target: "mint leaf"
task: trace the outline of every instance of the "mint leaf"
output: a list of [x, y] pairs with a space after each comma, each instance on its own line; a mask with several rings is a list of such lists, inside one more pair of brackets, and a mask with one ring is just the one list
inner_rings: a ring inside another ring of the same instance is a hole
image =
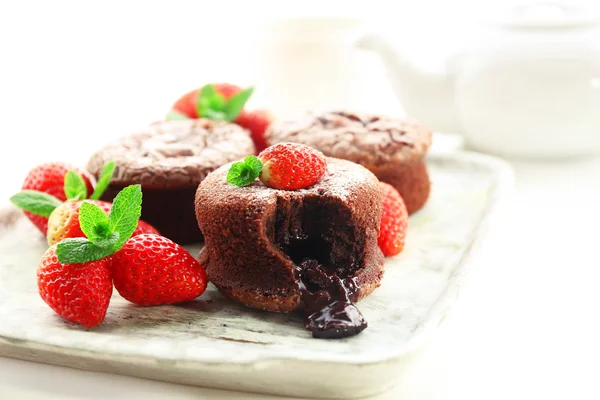
[[86, 184], [82, 177], [76, 171], [70, 170], [65, 174], [64, 185], [64, 191], [66, 196], [68, 200], [82, 200], [87, 198], [87, 189]]
[[223, 109], [226, 116], [225, 120], [230, 121], [235, 120], [242, 110], [244, 106], [252, 94], [254, 88], [248, 88], [241, 91], [229, 99], [229, 100], [225, 105]]
[[196, 102], [196, 110], [198, 117], [205, 117], [205, 110], [210, 109], [213, 103], [213, 99], [220, 96], [217, 92], [213, 84], [208, 84], [201, 88], [198, 92]]
[[209, 109], [214, 110], [221, 110], [223, 109], [225, 105], [227, 100], [226, 99], [223, 95], [217, 93], [216, 95], [212, 97], [207, 99], [206, 105]]
[[96, 246], [109, 249], [112, 251], [116, 243], [119, 241], [120, 235], [118, 232], [112, 232], [104, 239], [97, 239], [97, 240], [93, 242]]
[[10, 198], [10, 201], [18, 207], [24, 210], [43, 217], [49, 217], [54, 209], [62, 204], [60, 200], [53, 196], [42, 192], [31, 190], [23, 190]]
[[231, 166], [227, 176], [227, 182], [239, 186], [244, 186], [253, 182], [259, 175], [263, 167], [263, 163], [256, 156], [247, 156], [243, 162], [236, 162]]
[[217, 111], [210, 108], [207, 108], [203, 110], [202, 118], [205, 118], [217, 121], [225, 121], [226, 119], [226, 115], [225, 113], [221, 111]]
[[78, 264], [98, 260], [112, 254], [112, 249], [100, 247], [85, 238], [67, 238], [58, 243], [56, 251], [59, 262], [65, 264]]
[[110, 224], [109, 218], [101, 208], [94, 204], [89, 202], [82, 202], [79, 213], [79, 222], [81, 230], [92, 243], [98, 244], [97, 241], [106, 239], [112, 232]]
[[109, 218], [111, 232], [118, 232], [119, 236], [118, 240], [113, 247], [114, 252], [119, 250], [127, 240], [131, 237], [137, 226], [141, 213], [142, 195], [141, 186], [138, 184], [126, 187], [118, 193], [113, 202]]
[[248, 156], [244, 159], [244, 163], [248, 165], [257, 175], [262, 171], [263, 167], [264, 166], [262, 162], [258, 157], [254, 156]]
[[175, 120], [185, 120], [190, 119], [188, 116], [177, 111], [173, 110], [172, 110], [168, 112], [165, 119], [168, 121]]
[[95, 188], [94, 191], [90, 197], [90, 199], [95, 200], [99, 199], [102, 195], [108, 186], [113, 175], [115, 169], [115, 165], [116, 165], [114, 161], [109, 161], [104, 165]]
[[211, 84], [207, 84], [201, 88], [198, 94], [198, 103], [200, 103], [205, 99], [210, 99], [218, 95], [218, 94], [215, 87]]

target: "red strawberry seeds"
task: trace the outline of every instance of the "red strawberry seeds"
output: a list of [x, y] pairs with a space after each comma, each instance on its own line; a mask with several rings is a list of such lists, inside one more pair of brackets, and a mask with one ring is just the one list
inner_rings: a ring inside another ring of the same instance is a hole
[[408, 215], [406, 207], [402, 198], [398, 191], [390, 185], [381, 181], [380, 183], [384, 195], [383, 202], [383, 211], [378, 242], [380, 248], [385, 256], [393, 256], [399, 254], [404, 248], [406, 232], [408, 225]]

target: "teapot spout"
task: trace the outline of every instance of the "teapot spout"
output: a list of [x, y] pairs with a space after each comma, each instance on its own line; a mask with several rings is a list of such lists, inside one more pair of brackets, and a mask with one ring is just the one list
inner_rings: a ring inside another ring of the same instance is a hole
[[455, 111], [452, 79], [445, 71], [439, 72], [428, 72], [424, 71], [397, 53], [395, 48], [388, 40], [377, 34], [370, 33], [360, 37], [355, 43], [356, 47], [376, 52], [380, 57], [385, 67], [395, 93], [408, 117], [416, 119], [435, 131], [459, 133], [460, 129]]

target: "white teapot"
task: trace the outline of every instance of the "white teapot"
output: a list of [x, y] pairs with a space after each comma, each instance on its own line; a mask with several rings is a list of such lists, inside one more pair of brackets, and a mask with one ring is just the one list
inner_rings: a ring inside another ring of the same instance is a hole
[[497, 21], [484, 32], [479, 30], [473, 34], [483, 36], [479, 46], [451, 57], [447, 62], [444, 71], [439, 73], [425, 72], [400, 55], [388, 40], [377, 34], [366, 34], [357, 41], [358, 47], [373, 50], [380, 55], [388, 72], [395, 92], [408, 116], [418, 119], [434, 130], [451, 133], [461, 133], [470, 147], [492, 153], [509, 156], [542, 158], [579, 156], [600, 153], [600, 39], [599, 20], [587, 10], [566, 5], [525, 5], [512, 11], [510, 17]]

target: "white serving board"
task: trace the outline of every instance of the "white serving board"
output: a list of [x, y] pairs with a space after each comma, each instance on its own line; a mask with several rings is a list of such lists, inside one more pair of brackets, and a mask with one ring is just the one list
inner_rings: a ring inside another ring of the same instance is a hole
[[358, 336], [341, 340], [314, 339], [303, 327], [301, 315], [262, 312], [245, 308], [226, 299], [212, 286], [197, 300], [184, 305], [145, 308], [132, 305], [114, 293], [105, 322], [97, 328], [89, 329], [64, 321], [46, 306], [37, 294], [35, 271], [46, 244], [33, 226], [15, 209], [0, 210], [0, 355], [5, 356], [84, 369], [208, 387], [306, 397], [360, 397], [380, 392], [393, 385], [410, 353], [418, 347], [424, 337], [441, 323], [456, 298], [473, 243], [483, 235], [485, 223], [512, 182], [512, 170], [503, 162], [487, 156], [460, 152], [430, 155], [428, 159], [432, 181], [432, 195], [425, 208], [411, 217], [406, 248], [400, 256], [387, 259], [385, 276], [381, 287], [358, 305], [369, 323], [369, 328]]

